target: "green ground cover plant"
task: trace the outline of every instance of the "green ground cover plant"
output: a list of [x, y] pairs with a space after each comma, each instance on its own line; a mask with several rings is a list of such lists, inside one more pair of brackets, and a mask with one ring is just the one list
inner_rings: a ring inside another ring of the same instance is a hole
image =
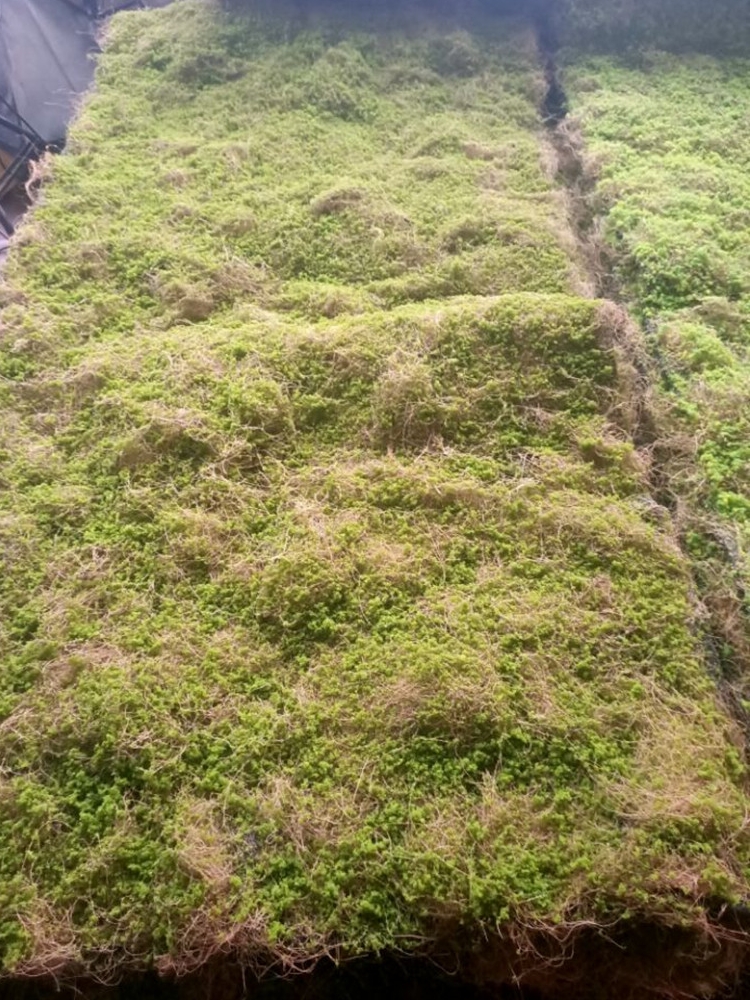
[[684, 53], [705, 52], [745, 55], [750, 37], [750, 25], [744, 0], [717, 0], [708, 8], [697, 0], [563, 0], [559, 3], [553, 1], [549, 7], [556, 17], [565, 42], [580, 50], [621, 53], [627, 50], [634, 53], [651, 48]]
[[747, 648], [743, 591], [748, 578], [747, 543], [750, 520], [750, 356], [747, 349], [750, 325], [750, 186], [747, 169], [750, 147], [744, 123], [750, 110], [746, 60], [645, 52], [637, 60], [584, 59], [569, 66], [568, 78], [589, 151], [591, 169], [599, 175], [595, 209], [600, 216], [603, 239], [609, 244], [621, 288], [647, 329], [661, 384], [658, 421], [661, 440], [655, 444], [673, 503], [689, 505], [681, 512], [686, 546], [694, 555], [709, 605], [714, 604], [731, 647], [719, 651], [724, 658], [734, 659], [743, 705], [746, 694]]
[[479, 944], [544, 928], [564, 942], [582, 925], [681, 927], [702, 945], [718, 933], [720, 913], [748, 899], [743, 740], [707, 669], [690, 571], [668, 514], [650, 495], [648, 455], [637, 448], [643, 345], [619, 308], [587, 296], [538, 109], [544, 76], [528, 25], [501, 20], [489, 31], [365, 31], [225, 14], [213, 3], [187, 0], [164, 10], [119, 16], [112, 24], [96, 87], [11, 258], [2, 288], [0, 471], [0, 964], [5, 975], [93, 972], [104, 979], [144, 965], [183, 973], [220, 954], [296, 968], [326, 954], [429, 950], [445, 938]]

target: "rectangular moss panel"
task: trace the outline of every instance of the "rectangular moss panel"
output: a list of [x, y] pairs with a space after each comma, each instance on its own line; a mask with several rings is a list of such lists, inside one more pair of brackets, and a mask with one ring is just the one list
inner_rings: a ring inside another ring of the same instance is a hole
[[738, 526], [745, 538], [750, 517], [750, 427], [747, 414], [750, 397], [750, 219], [748, 215], [750, 146], [743, 124], [750, 110], [747, 60], [671, 56], [652, 52], [636, 66], [601, 58], [578, 60], [568, 67], [567, 75], [590, 154], [600, 174], [597, 196], [622, 287], [646, 322], [663, 385], [666, 433], [680, 446], [670, 460], [682, 492], [693, 494], [718, 522], [719, 539], [694, 540], [700, 555], [720, 554], [723, 546], [742, 577], [748, 576], [745, 558], [732, 540]]
[[602, 57], [573, 59], [565, 70], [573, 107], [582, 129], [590, 172], [599, 176], [593, 207], [601, 215], [601, 230], [621, 287], [646, 329], [658, 390], [655, 400], [655, 456], [664, 488], [678, 505], [684, 546], [692, 558], [696, 583], [704, 606], [712, 666], [725, 698], [747, 734], [750, 685], [750, 632], [746, 594], [750, 570], [746, 553], [750, 520], [750, 354], [748, 350], [750, 323], [750, 219], [748, 215], [750, 147], [742, 123], [750, 110], [747, 60], [671, 55], [651, 51], [636, 62]]
[[2, 292], [0, 472], [0, 951], [4, 971], [39, 972], [62, 955], [62, 967], [115, 971], [151, 963], [185, 971], [223, 950], [297, 963], [319, 955], [430, 947], [459, 933], [470, 946], [518, 927], [639, 921], [696, 930], [746, 893], [745, 773], [737, 731], [719, 702], [700, 647], [690, 573], [667, 514], [649, 496], [647, 461], [631, 441], [639, 406], [634, 334], [616, 306], [579, 296], [580, 278], [537, 109], [542, 72], [528, 27], [505, 21], [488, 33], [287, 31], [274, 20], [230, 19], [211, 3], [186, 0], [167, 9], [115, 19], [93, 93], [15, 251]]

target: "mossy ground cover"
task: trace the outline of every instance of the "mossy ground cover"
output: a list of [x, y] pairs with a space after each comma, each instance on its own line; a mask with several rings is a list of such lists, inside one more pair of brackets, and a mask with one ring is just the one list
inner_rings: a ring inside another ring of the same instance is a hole
[[744, 771], [738, 734], [719, 702], [701, 652], [689, 569], [666, 516], [649, 497], [647, 460], [631, 443], [639, 403], [632, 334], [615, 306], [578, 296], [581, 283], [537, 110], [541, 73], [527, 27], [507, 21], [483, 33], [289, 31], [280, 21], [227, 17], [212, 4], [191, 1], [114, 21], [96, 87], [8, 268], [2, 326], [0, 788], [0, 951], [5, 972], [93, 970], [102, 975], [149, 963], [184, 971], [219, 953], [299, 964], [322, 954], [427, 949], [444, 937], [476, 944], [501, 931], [639, 922], [706, 928], [714, 913], [747, 897]]
[[557, 20], [561, 36], [566, 44], [596, 53], [608, 52], [619, 53], [626, 51], [636, 54], [645, 49], [661, 49], [674, 52], [708, 52], [745, 55], [750, 39], [750, 21], [745, 0], [715, 0], [708, 15], [705, 5], [696, 0], [560, 0], [553, 0], [547, 7]]
[[748, 351], [750, 324], [750, 185], [747, 168], [750, 157], [750, 141], [745, 125], [750, 108], [747, 60], [647, 53], [634, 60], [581, 60], [567, 71], [576, 109], [600, 179], [597, 195], [604, 236], [612, 248], [622, 289], [641, 317], [649, 336], [661, 384], [658, 452], [674, 500], [689, 504], [683, 512], [685, 539], [698, 564], [708, 601], [723, 619], [737, 662], [748, 663], [742, 592], [748, 578], [747, 543], [750, 520], [750, 355]]

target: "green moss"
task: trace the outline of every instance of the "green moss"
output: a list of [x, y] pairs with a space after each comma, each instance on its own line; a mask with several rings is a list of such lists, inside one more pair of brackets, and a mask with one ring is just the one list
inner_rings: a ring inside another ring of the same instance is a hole
[[750, 262], [748, 255], [748, 187], [746, 165], [750, 153], [743, 128], [738, 125], [748, 105], [745, 62], [652, 54], [638, 67], [602, 59], [579, 63], [569, 73], [588, 142], [601, 161], [600, 199], [607, 208], [607, 235], [617, 253], [620, 280], [636, 306], [649, 321], [665, 384], [671, 389], [670, 408], [677, 425], [698, 437], [698, 458], [705, 480], [704, 499], [713, 509], [746, 522], [748, 511], [742, 498], [747, 491], [744, 413], [747, 397], [747, 335]]
[[[367, 35], [333, 45], [322, 35], [307, 33], [283, 44], [257, 26], [218, 21], [211, 5], [186, 5], [147, 26], [123, 18], [113, 32], [95, 93], [75, 129], [69, 153], [55, 166], [56, 197], [36, 212], [35, 233], [16, 260], [26, 270], [25, 287], [44, 314], [34, 326], [35, 339], [54, 323], [54, 344], [121, 334], [158, 315], [164, 323], [204, 319], [250, 297], [270, 308], [286, 308], [315, 318], [327, 309], [290, 290], [311, 285], [335, 287], [335, 311], [466, 294], [496, 294], [521, 287], [542, 292], [566, 291], [573, 268], [557, 237], [565, 218], [541, 167], [531, 44], [520, 29], [487, 43], [455, 37], [423, 41]], [[206, 59], [206, 50], [235, 52], [227, 78], [194, 79], [184, 67]], [[477, 68], [457, 76], [424, 71], [464, 45], [476, 52]], [[460, 236], [477, 223], [486, 235], [480, 240]], [[512, 50], [517, 41], [527, 61]]]
[[706, 17], [706, 8], [697, 0], [640, 0], [637, 4], [614, 0], [564, 0], [556, 8], [562, 34], [567, 43], [596, 52], [606, 51], [616, 53], [626, 51], [638, 58], [642, 50], [655, 47], [669, 51], [686, 52], [710, 52], [746, 54], [749, 39], [747, 17], [742, 0], [715, 0], [710, 17]]
[[[622, 918], [705, 922], [708, 902], [745, 897], [744, 773], [732, 724], [719, 705], [696, 638], [689, 569], [666, 519], [653, 515], [644, 462], [630, 439], [633, 371], [611, 306], [575, 297], [564, 204], [540, 166], [547, 149], [535, 107], [540, 71], [525, 28], [503, 21], [493, 36], [299, 33], [289, 42], [269, 23], [228, 18], [213, 5], [186, 0], [167, 9], [115, 19], [94, 93], [10, 264], [1, 348], [5, 421], [1, 441], [0, 901], [12, 897], [14, 917], [0, 921], [3, 970], [35, 969], [52, 947], [100, 973], [110, 960], [184, 968], [233, 942], [244, 958], [270, 953], [301, 961], [331, 946], [348, 955], [434, 940], [461, 925], [472, 942], [513, 924]], [[702, 365], [720, 365], [722, 353], [706, 340]]]
[[681, 496], [688, 549], [695, 562], [696, 577], [711, 615], [715, 658], [725, 684], [732, 684], [740, 705], [748, 687], [747, 620], [744, 593], [748, 576], [746, 552], [750, 514], [750, 456], [747, 414], [750, 397], [748, 332], [750, 277], [747, 163], [750, 151], [741, 122], [748, 109], [747, 62], [738, 60], [671, 56], [651, 52], [634, 64], [608, 59], [579, 60], [568, 69], [576, 109], [601, 174], [598, 196], [622, 287], [645, 322], [662, 385], [657, 421], [660, 476], [674, 496]]

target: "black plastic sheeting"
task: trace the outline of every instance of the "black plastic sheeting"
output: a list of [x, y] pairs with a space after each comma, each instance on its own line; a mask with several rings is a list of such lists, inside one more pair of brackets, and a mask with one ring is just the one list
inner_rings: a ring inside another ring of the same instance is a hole
[[167, 0], [0, 0], [0, 254], [4, 247], [3, 235], [10, 235], [27, 175], [28, 163], [48, 149], [59, 150], [64, 144], [67, 126], [74, 114], [80, 97], [89, 87], [93, 78], [98, 23], [103, 17], [125, 8], [163, 5]]
[[90, 85], [93, 74], [92, 54], [96, 49], [93, 17], [76, 3], [57, 0], [0, 0], [0, 147], [13, 152], [19, 151], [26, 139], [36, 139], [43, 147], [62, 145], [67, 124], [74, 110], [76, 100]]
[[27, 164], [47, 149], [59, 149], [63, 145], [67, 126], [80, 96], [90, 85], [94, 70], [93, 55], [96, 50], [96, 11], [87, 0], [0, 0], [0, 156], [3, 168], [0, 177], [0, 255], [5, 248], [16, 218], [24, 207], [22, 186], [27, 176]]
[[66, 127], [75, 108], [77, 99], [90, 85], [94, 70], [93, 54], [97, 51], [96, 29], [99, 19], [120, 9], [156, 5], [152, 3], [127, 0], [0, 0], [0, 118], [9, 119], [11, 124], [0, 121], [0, 148], [14, 151], [22, 147], [23, 138], [16, 129], [32, 133], [47, 146], [61, 145], [64, 140]]

